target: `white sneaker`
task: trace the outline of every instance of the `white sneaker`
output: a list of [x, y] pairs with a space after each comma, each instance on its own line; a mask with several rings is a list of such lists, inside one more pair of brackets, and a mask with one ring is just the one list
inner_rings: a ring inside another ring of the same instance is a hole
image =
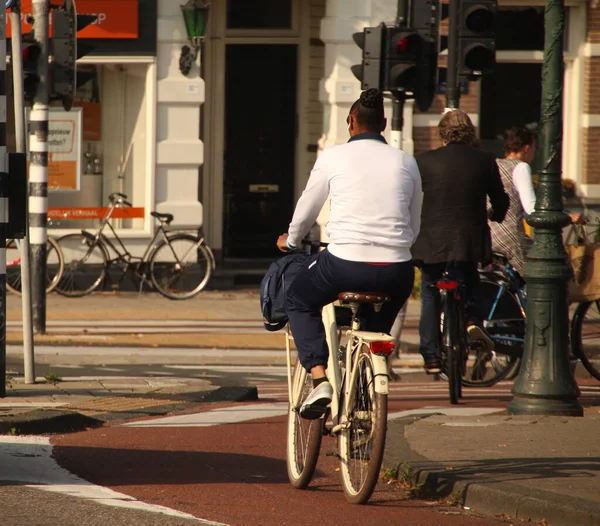
[[312, 390], [300, 408], [300, 416], [306, 419], [317, 419], [324, 415], [328, 406], [331, 402], [333, 394], [333, 389], [331, 385], [328, 381], [324, 381]]

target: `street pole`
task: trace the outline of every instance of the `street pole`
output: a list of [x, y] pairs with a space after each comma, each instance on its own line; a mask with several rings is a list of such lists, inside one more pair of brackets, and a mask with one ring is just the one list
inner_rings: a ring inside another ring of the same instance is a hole
[[539, 173], [536, 208], [528, 220], [534, 229], [534, 241], [524, 268], [524, 277], [527, 283], [527, 319], [523, 362], [520, 372], [512, 390], [514, 397], [507, 408], [510, 414], [583, 416], [583, 409], [577, 400], [580, 392], [570, 370], [569, 357], [567, 283], [572, 273], [563, 244], [562, 229], [569, 224], [569, 217], [562, 212], [561, 183], [562, 122], [564, 70], [563, 45], [565, 15], [564, 0], [548, 0], [545, 9], [545, 45], [542, 75], [541, 137], [544, 167]]
[[[396, 148], [402, 149], [403, 112], [404, 112], [405, 93], [402, 91], [394, 91], [392, 94], [392, 117], [391, 140], [391, 145]], [[407, 27], [408, 23], [408, 17], [409, 9], [408, 0], [398, 0], [397, 9], [397, 18], [396, 23], [398, 26]]]
[[[15, 0], [11, 7], [10, 20], [12, 32], [11, 36], [13, 88], [16, 142], [16, 153], [26, 153], [26, 134], [24, 104], [24, 93], [21, 31], [20, 12], [20, 0]], [[23, 335], [24, 369], [25, 384], [35, 384], [35, 371], [32, 318], [30, 257], [28, 228], [25, 229], [25, 237], [20, 241], [22, 301]], [[27, 209], [24, 215], [27, 222]]]
[[449, 18], [448, 41], [447, 69], [446, 86], [446, 111], [458, 109], [459, 105], [460, 92], [459, 85], [458, 62], [458, 54], [459, 34], [458, 30], [460, 11], [460, 0], [452, 0], [449, 4]]
[[0, 397], [6, 397], [6, 267], [6, 242], [8, 223], [8, 184], [7, 161], [6, 132], [6, 113], [7, 103], [6, 90], [7, 86], [6, 77], [6, 3], [2, 1], [0, 9], [0, 373], [2, 377], [0, 384]]
[[49, 89], [48, 76], [49, 42], [48, 36], [49, 14], [48, 0], [32, 0], [34, 22], [33, 29], [35, 41], [39, 44], [41, 51], [37, 66], [39, 82], [30, 116], [29, 131], [30, 152], [29, 187], [29, 229], [31, 248], [33, 304], [33, 320], [35, 332], [40, 335], [46, 333], [46, 269], [47, 247], [48, 173], [48, 114]]

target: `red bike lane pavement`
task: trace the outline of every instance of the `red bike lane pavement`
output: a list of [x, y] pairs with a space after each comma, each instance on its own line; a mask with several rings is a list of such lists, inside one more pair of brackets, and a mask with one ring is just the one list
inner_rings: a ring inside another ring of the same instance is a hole
[[[342, 523], [346, 526], [383, 523], [430, 526], [445, 525], [480, 526], [506, 522], [498, 518], [481, 517], [455, 506], [437, 502], [409, 499], [406, 491], [393, 484], [379, 483], [368, 506], [355, 506], [347, 503], [342, 490], [337, 458], [325, 454], [336, 449], [336, 440], [324, 437], [316, 474], [308, 490], [302, 491], [292, 488], [287, 478], [286, 461], [286, 416], [280, 416], [208, 427], [123, 427], [116, 424], [82, 432], [55, 436], [52, 440], [55, 447], [53, 455], [59, 464], [81, 478], [126, 494], [144, 502], [166, 506], [205, 519], [232, 525], [290, 525]], [[422, 392], [411, 393], [410, 388], [400, 396], [391, 396], [389, 412], [429, 406], [447, 406], [447, 395], [439, 392], [425, 399], [421, 398]], [[508, 397], [498, 396], [495, 400], [470, 395], [464, 402], [467, 407], [505, 407]]]

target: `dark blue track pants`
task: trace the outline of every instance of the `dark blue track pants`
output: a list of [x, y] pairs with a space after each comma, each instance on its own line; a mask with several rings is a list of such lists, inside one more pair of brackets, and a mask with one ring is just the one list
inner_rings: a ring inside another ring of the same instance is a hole
[[366, 306], [361, 317], [366, 319], [366, 329], [371, 331], [389, 333], [398, 313], [410, 295], [414, 279], [413, 262], [392, 263], [387, 265], [375, 265], [341, 259], [324, 250], [312, 258], [304, 269], [299, 272], [287, 293], [286, 300], [286, 308], [300, 361], [307, 371], [319, 364], [327, 367], [328, 351], [321, 311], [324, 306], [336, 300], [339, 292], [384, 292], [391, 295], [392, 301], [384, 305], [379, 313], [374, 313], [372, 306]]

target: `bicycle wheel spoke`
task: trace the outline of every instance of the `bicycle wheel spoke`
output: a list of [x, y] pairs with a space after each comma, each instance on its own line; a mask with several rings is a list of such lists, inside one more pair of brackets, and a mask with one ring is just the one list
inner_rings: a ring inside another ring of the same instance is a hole
[[77, 234], [70, 234], [59, 239], [58, 242], [64, 258], [64, 269], [63, 274], [56, 286], [56, 291], [62, 295], [74, 297], [86, 295], [97, 289], [103, 281], [106, 271], [106, 256], [102, 246], [89, 235]]
[[158, 291], [172, 299], [185, 299], [190, 298], [202, 290], [210, 278], [211, 268], [206, 248], [199, 244], [199, 240], [190, 235], [184, 234], [177, 234], [169, 237], [168, 241], [160, 245], [151, 256], [150, 267], [151, 280]]

